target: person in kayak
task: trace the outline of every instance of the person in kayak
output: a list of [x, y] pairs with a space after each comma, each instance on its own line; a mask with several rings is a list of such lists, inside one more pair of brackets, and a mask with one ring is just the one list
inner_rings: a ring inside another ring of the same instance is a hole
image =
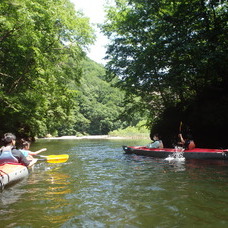
[[164, 148], [162, 140], [160, 138], [159, 134], [154, 134], [153, 137], [153, 142], [152, 142], [146, 146], [148, 147], [146, 148]]
[[186, 135], [186, 139], [184, 139], [181, 133], [178, 135], [178, 136], [180, 140], [179, 144], [183, 147], [185, 148], [183, 149], [191, 150], [195, 148], [195, 146], [196, 148], [195, 143], [192, 136], [193, 135], [189, 135], [191, 134]]
[[22, 164], [26, 166], [32, 166], [37, 160], [38, 159], [34, 159], [30, 161], [26, 159], [26, 157], [15, 147], [16, 141], [16, 136], [11, 133], [6, 133], [5, 135], [4, 133], [4, 138], [2, 140], [4, 144], [0, 151], [0, 164], [7, 163], [18, 163]]
[[42, 152], [48, 150], [45, 148], [43, 148], [39, 150], [34, 152], [30, 151], [30, 147], [31, 143], [30, 142], [23, 139], [21, 139], [22, 149], [19, 149], [24, 155], [28, 159], [30, 160], [34, 158], [31, 156], [37, 155]]

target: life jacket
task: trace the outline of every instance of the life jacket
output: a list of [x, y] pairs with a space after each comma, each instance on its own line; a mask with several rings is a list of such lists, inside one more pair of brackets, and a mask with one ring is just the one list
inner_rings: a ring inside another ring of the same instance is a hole
[[17, 163], [19, 162], [17, 158], [13, 156], [12, 151], [12, 147], [10, 146], [6, 146], [8, 147], [3, 147], [1, 151], [0, 152], [0, 164], [9, 163]]
[[186, 140], [185, 145], [184, 143], [185, 149], [191, 150], [195, 148], [195, 144], [193, 140]]
[[195, 148], [196, 147], [194, 141], [191, 141], [189, 144], [188, 148], [190, 149], [188, 150], [191, 150]]

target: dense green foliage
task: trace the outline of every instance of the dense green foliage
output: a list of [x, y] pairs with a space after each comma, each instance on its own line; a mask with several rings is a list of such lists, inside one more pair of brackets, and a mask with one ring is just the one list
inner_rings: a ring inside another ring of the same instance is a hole
[[87, 45], [93, 42], [93, 33], [88, 20], [79, 13], [75, 12], [73, 4], [68, 0], [38, 0], [34, 1], [28, 0], [2, 0], [0, 3], [0, 105], [1, 133], [8, 131], [14, 132], [22, 136], [26, 135], [33, 136], [42, 136], [48, 133], [52, 134], [59, 128], [63, 126], [67, 127], [75, 122], [75, 104], [77, 92], [73, 85], [79, 82], [81, 75], [81, 61], [85, 55], [84, 51]]
[[145, 138], [149, 137], [150, 133], [148, 127], [146, 125], [146, 121], [139, 121], [137, 125], [135, 126], [129, 126], [123, 129], [120, 129], [109, 132], [110, 137], [111, 136], [128, 137], [134, 138], [134, 137], [138, 138], [143, 137], [141, 138]]
[[93, 135], [106, 134], [111, 130], [118, 129], [116, 128], [122, 127], [123, 123], [117, 120], [118, 116], [123, 110], [122, 104], [124, 95], [125, 94], [118, 89], [113, 87], [108, 83], [104, 80], [105, 70], [103, 66], [87, 58], [83, 61], [82, 68], [82, 75], [79, 86], [73, 88], [78, 91], [77, 96], [75, 100], [77, 104], [74, 107], [75, 114], [74, 123], [69, 126], [62, 125], [58, 131], [58, 135], [74, 135], [89, 134]]
[[128, 98], [132, 100], [140, 96], [139, 105], [143, 110], [150, 110], [149, 120], [155, 121], [151, 132], [158, 131], [164, 136], [164, 140], [168, 147], [171, 143], [171, 137], [177, 134], [179, 124], [181, 120], [189, 126], [195, 137], [198, 146], [228, 146], [225, 132], [228, 127], [228, 117], [226, 113], [228, 109], [228, 70], [227, 66], [228, 58], [227, 52], [228, 48], [227, 36], [228, 32], [228, 1], [202, 0], [132, 0], [116, 0], [116, 6], [107, 8], [107, 20], [103, 27], [104, 33], [112, 40], [108, 48], [107, 57], [109, 61], [107, 67], [110, 72], [110, 79], [117, 76], [122, 80], [117, 84], [126, 90]]
[[55, 136], [89, 134], [106, 134], [110, 131], [127, 126], [127, 122], [118, 119], [119, 114], [124, 113], [124, 107], [123, 103], [124, 93], [104, 80], [105, 71], [104, 67], [86, 58], [85, 51], [86, 46], [93, 41], [93, 32], [89, 24], [89, 20], [79, 13], [75, 12], [73, 6], [69, 1], [61, 0], [56, 1], [54, 0], [47, 1], [43, 0], [32, 1], [28, 0], [5, 0], [0, 3], [1, 16], [0, 21], [0, 39], [1, 45], [0, 54], [1, 58], [0, 65], [0, 103], [1, 111], [0, 116], [1, 120], [0, 135], [7, 131], [13, 132], [22, 137], [30, 136], [44, 136], [48, 134]]
[[[77, 88], [80, 92], [77, 99], [79, 107], [78, 113], [80, 113], [74, 128], [76, 132], [84, 133], [94, 135], [107, 134], [111, 131], [121, 128], [121, 129], [132, 124], [132, 119], [125, 118], [124, 120], [119, 117], [122, 113], [123, 116], [125, 112], [125, 107], [123, 103], [124, 99], [124, 92], [117, 88], [112, 87], [112, 85], [104, 80], [105, 76], [105, 70], [103, 66], [94, 62], [90, 60], [85, 60], [83, 66], [83, 75], [80, 86]], [[139, 115], [138, 117], [133, 118], [136, 125], [140, 119]]]
[[91, 62], [85, 62], [84, 69], [84, 76], [81, 81], [81, 87], [78, 89], [81, 91], [79, 99], [79, 112], [82, 114], [86, 121], [86, 123], [82, 123], [80, 127], [77, 123], [78, 131], [82, 132], [86, 132], [90, 134], [107, 134], [110, 130], [118, 128], [120, 125], [119, 121], [114, 121], [118, 116], [119, 112], [121, 112], [121, 103], [123, 99], [123, 95], [119, 91], [119, 90], [111, 87], [106, 81], [102, 80], [102, 76], [103, 78], [105, 73], [104, 67], [95, 64], [91, 64]]
[[0, 125], [0, 134], [7, 132], [15, 132], [19, 137], [34, 136], [41, 137], [47, 135], [55, 136], [89, 134], [106, 134], [110, 131], [125, 127], [132, 123], [136, 124], [140, 120], [139, 116], [123, 119], [119, 119], [119, 115], [124, 114], [125, 106], [123, 105], [124, 93], [105, 81], [105, 71], [104, 67], [86, 58], [85, 51], [87, 46], [94, 41], [93, 31], [89, 24], [89, 20], [80, 13], [75, 12], [73, 4], [66, 0], [38, 0], [34, 1], [28, 0], [3, 0], [0, 4], [1, 15], [0, 20], [0, 88]]

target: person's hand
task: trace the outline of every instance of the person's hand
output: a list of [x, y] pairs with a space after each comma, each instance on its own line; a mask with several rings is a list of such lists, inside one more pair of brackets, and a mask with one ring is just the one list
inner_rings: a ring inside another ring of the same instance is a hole
[[34, 165], [34, 164], [39, 160], [34, 158], [31, 162], [30, 160], [30, 163], [28, 167], [30, 167]]

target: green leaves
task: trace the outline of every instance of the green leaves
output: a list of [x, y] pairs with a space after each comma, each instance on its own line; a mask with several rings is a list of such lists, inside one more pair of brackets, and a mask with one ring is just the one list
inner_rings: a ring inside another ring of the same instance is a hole
[[[146, 1], [135, 0], [131, 1], [116, 1], [116, 7], [110, 7], [107, 11], [107, 20], [103, 27], [104, 33], [111, 39], [111, 43], [108, 48], [107, 57], [110, 60], [106, 67], [113, 73], [112, 75], [120, 77], [123, 82], [118, 85], [126, 90], [128, 94], [132, 94], [140, 96], [147, 102], [149, 109], [149, 98], [153, 99], [154, 93], [159, 94], [164, 107], [171, 106], [179, 102], [183, 103], [195, 96], [204, 88], [218, 82], [226, 80], [220, 73], [218, 59], [223, 64], [227, 58], [224, 55], [223, 50], [227, 50], [227, 40], [224, 36], [227, 31], [227, 24], [222, 23], [227, 19], [227, 14], [226, 10], [227, 4], [225, 1], [220, 4], [210, 1], [165, 1], [161, 0], [153, 1]], [[227, 70], [223, 67], [223, 71]]]
[[[106, 22], [103, 26], [104, 33], [110, 38], [111, 42], [108, 48], [107, 57], [108, 61], [107, 68], [110, 72], [110, 78], [117, 77], [122, 81], [118, 82], [118, 86], [126, 90], [129, 102], [135, 102], [140, 108], [151, 112], [150, 120], [160, 120], [160, 126], [164, 126], [163, 131], [167, 133], [167, 128], [173, 129], [173, 124], [180, 122], [181, 115], [185, 116], [186, 120], [199, 126], [199, 120], [206, 119], [209, 126], [213, 120], [212, 116], [216, 116], [218, 108], [213, 101], [210, 113], [214, 113], [209, 119], [205, 117], [206, 111], [197, 112], [199, 104], [208, 110], [205, 104], [206, 98], [202, 98], [202, 94], [206, 93], [210, 100], [210, 92], [215, 95], [213, 99], [221, 101], [220, 106], [222, 110], [228, 106], [227, 100], [223, 99], [227, 95], [228, 81], [228, 73], [226, 65], [228, 61], [227, 48], [228, 50], [227, 28], [227, 9], [228, 5], [227, 1], [185, 0], [180, 1], [166, 0], [145, 1], [139, 0], [116, 0], [116, 6], [107, 8], [107, 18]], [[225, 123], [228, 121], [224, 111], [222, 116], [221, 114], [218, 129], [225, 129], [221, 122]], [[205, 134], [201, 132], [202, 128], [194, 126], [199, 130], [199, 136]], [[135, 97], [142, 97], [137, 103]], [[192, 112], [188, 110], [194, 110], [195, 115], [193, 118]], [[219, 138], [223, 137], [220, 133]]]
[[87, 48], [87, 45], [93, 42], [94, 38], [93, 32], [89, 24], [88, 19], [74, 11], [74, 5], [69, 1], [61, 0], [57, 1], [53, 0], [39, 0], [35, 1], [25, 0], [3, 0], [0, 4], [1, 15], [0, 20], [0, 39], [1, 43], [0, 54], [0, 86], [1, 92], [0, 96], [1, 120], [1, 131], [18, 131], [22, 135], [38, 136], [53, 132], [64, 123], [68, 122], [72, 124], [72, 117], [74, 110], [76, 91], [72, 90], [74, 84], [79, 82], [81, 75], [81, 62], [85, 55], [83, 50]]
[[83, 69], [84, 69], [80, 87], [78, 88], [80, 92], [78, 97], [79, 107], [79, 113], [80, 118], [77, 118], [77, 121], [75, 125], [75, 130], [78, 132], [90, 134], [108, 134], [109, 131], [114, 130], [123, 126], [122, 122], [117, 120], [120, 114], [123, 110], [122, 104], [124, 96], [124, 93], [119, 90], [119, 89], [112, 87], [110, 83], [104, 81], [105, 70], [104, 67], [90, 60], [86, 60], [83, 65]]

